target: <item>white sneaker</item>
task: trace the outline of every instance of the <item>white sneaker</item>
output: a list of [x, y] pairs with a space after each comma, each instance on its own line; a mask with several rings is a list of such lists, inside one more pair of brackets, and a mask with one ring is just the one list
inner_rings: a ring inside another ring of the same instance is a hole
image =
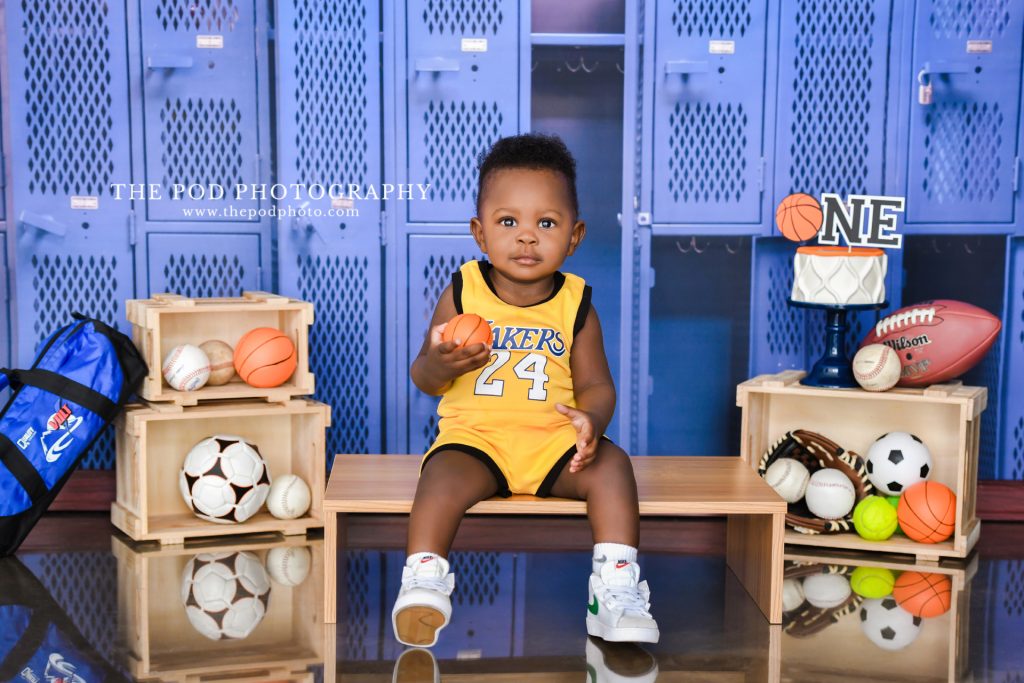
[[635, 643], [612, 643], [599, 638], [589, 637], [586, 644], [586, 666], [591, 680], [595, 683], [655, 683], [658, 677], [659, 669], [657, 662], [652, 655]]
[[434, 555], [428, 555], [403, 568], [402, 585], [392, 612], [393, 627], [396, 639], [404, 645], [418, 647], [429, 647], [436, 644], [439, 631], [449, 623], [452, 609], [450, 596], [454, 588], [454, 575], [449, 573], [449, 565], [445, 559]]
[[639, 567], [635, 562], [609, 561], [603, 564], [599, 575], [591, 573], [589, 584], [588, 610], [586, 619], [588, 634], [613, 642], [658, 642], [660, 635], [657, 624], [649, 612], [649, 602], [650, 592], [646, 581], [639, 582]]

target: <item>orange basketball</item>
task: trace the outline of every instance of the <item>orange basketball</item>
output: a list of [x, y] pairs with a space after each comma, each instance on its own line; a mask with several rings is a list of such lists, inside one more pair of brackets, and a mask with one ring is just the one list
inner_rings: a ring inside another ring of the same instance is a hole
[[451, 319], [442, 333], [442, 341], [447, 342], [457, 339], [461, 340], [460, 348], [469, 346], [479, 343], [490, 345], [493, 340], [492, 331], [486, 320], [480, 316], [472, 313], [466, 313], [457, 315]]
[[929, 618], [940, 616], [949, 610], [951, 599], [952, 583], [949, 577], [941, 574], [910, 571], [901, 574], [894, 584], [893, 596], [901, 607], [915, 616]]
[[278, 329], [264, 327], [254, 329], [245, 334], [235, 347], [233, 363], [238, 376], [247, 383], [255, 387], [266, 388], [279, 386], [291, 377], [297, 366], [297, 357], [295, 345], [287, 335]]
[[946, 540], [954, 532], [956, 515], [956, 495], [947, 487], [934, 481], [924, 481], [911, 486], [902, 494], [897, 508], [899, 525], [906, 535], [914, 541], [925, 543], [937, 543]]
[[818, 201], [812, 196], [801, 193], [795, 193], [787, 196], [778, 205], [775, 216], [776, 224], [783, 236], [792, 241], [798, 242], [813, 238], [818, 232], [822, 225], [823, 215], [822, 209]]

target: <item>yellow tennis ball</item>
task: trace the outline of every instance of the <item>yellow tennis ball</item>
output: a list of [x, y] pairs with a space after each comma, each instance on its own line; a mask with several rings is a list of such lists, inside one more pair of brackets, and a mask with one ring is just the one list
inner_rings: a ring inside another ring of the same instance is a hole
[[855, 529], [860, 536], [866, 540], [879, 541], [885, 540], [892, 536], [898, 525], [897, 512], [886, 499], [880, 496], [868, 496], [856, 505], [853, 515], [853, 521]]
[[892, 593], [895, 581], [895, 576], [891, 570], [885, 568], [867, 567], [856, 567], [849, 578], [852, 590], [859, 595], [868, 599], [878, 599], [887, 597]]

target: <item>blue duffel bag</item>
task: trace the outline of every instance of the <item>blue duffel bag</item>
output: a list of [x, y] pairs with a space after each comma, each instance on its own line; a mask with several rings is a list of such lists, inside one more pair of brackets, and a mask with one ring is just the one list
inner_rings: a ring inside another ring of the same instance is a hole
[[127, 683], [128, 679], [97, 654], [94, 648], [82, 635], [76, 625], [37, 578], [15, 557], [0, 559], [0, 633], [0, 681], [23, 683]]
[[31, 368], [27, 370], [0, 369], [0, 391], [9, 383], [13, 393], [0, 413], [0, 555], [12, 554], [56, 496], [84, 455], [141, 384], [148, 371], [146, 364], [129, 338], [100, 321], [73, 314], [75, 321], [61, 328], [47, 340]]

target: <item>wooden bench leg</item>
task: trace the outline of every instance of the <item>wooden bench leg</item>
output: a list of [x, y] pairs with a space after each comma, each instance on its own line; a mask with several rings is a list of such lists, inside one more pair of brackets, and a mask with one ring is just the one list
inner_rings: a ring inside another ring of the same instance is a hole
[[337, 567], [338, 545], [338, 512], [326, 511], [324, 517], [324, 622], [328, 624], [336, 624], [337, 616]]
[[781, 624], [782, 612], [781, 605], [784, 538], [784, 513], [771, 514], [728, 515], [727, 527], [726, 558], [727, 564], [756, 603], [771, 624]]

